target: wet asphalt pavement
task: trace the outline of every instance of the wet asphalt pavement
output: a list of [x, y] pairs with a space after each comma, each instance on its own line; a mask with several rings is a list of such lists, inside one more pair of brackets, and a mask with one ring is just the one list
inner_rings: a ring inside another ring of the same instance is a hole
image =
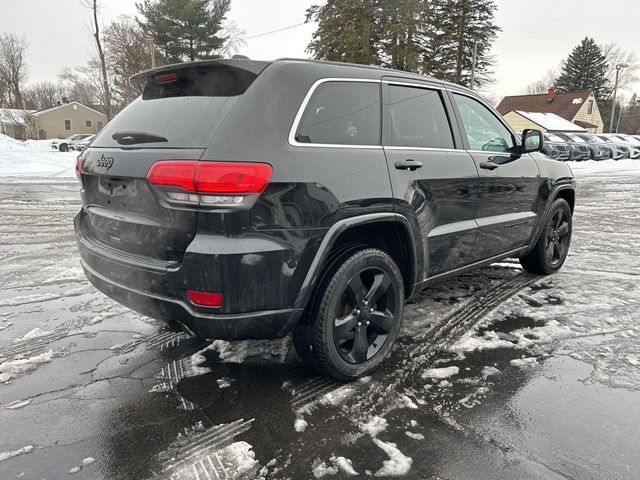
[[640, 479], [640, 176], [590, 173], [580, 175], [572, 250], [563, 271], [549, 278], [525, 274], [516, 262], [508, 261], [426, 290], [406, 311], [402, 334], [390, 360], [379, 373], [349, 385], [316, 376], [301, 364], [288, 340], [205, 344], [186, 335], [167, 331], [154, 321], [128, 311], [93, 289], [84, 278], [78, 262], [71, 222], [79, 203], [76, 183], [70, 180], [0, 180], [0, 479], [100, 479], [347, 478], [357, 472], [359, 478], [397, 474], [413, 479]]

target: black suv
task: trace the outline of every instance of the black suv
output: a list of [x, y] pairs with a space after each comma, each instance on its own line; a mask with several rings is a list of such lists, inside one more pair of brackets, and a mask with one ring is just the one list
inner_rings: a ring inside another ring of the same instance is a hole
[[575, 183], [569, 167], [536, 152], [543, 148], [541, 132], [525, 130], [522, 143], [494, 109], [469, 89], [410, 73], [355, 65], [288, 59], [267, 62], [233, 59], [167, 66], [141, 73], [130, 80], [142, 94], [102, 130], [77, 162], [83, 207], [74, 222], [84, 273], [99, 290], [136, 311], [184, 329], [206, 339], [274, 338], [292, 331], [299, 355], [325, 374], [347, 381], [374, 370], [389, 354], [399, 330], [405, 301], [421, 289], [450, 276], [509, 257], [518, 257], [527, 271], [550, 275], [562, 266], [570, 244]]

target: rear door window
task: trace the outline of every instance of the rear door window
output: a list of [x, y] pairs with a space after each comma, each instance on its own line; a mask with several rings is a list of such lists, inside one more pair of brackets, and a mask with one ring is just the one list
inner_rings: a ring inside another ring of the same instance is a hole
[[389, 140], [389, 146], [400, 146], [420, 148], [454, 149], [453, 136], [441, 96], [439, 91], [430, 89], [395, 85], [389, 85], [389, 102], [388, 106], [389, 114], [388, 136]]
[[329, 81], [321, 84], [314, 91], [303, 113], [297, 126], [294, 138], [296, 142], [310, 144], [351, 145], [371, 146], [380, 145], [381, 121], [380, 84], [372, 82]]

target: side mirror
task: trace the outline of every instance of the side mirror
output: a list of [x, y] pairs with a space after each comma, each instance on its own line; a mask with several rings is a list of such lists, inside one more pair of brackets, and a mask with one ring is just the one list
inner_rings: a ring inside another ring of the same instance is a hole
[[544, 144], [543, 136], [540, 130], [529, 129], [525, 129], [522, 134], [522, 146], [521, 151], [524, 155], [526, 153], [537, 152], [542, 151]]

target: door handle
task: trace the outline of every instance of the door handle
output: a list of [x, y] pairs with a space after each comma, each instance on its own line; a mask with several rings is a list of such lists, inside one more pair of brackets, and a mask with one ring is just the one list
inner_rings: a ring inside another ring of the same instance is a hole
[[411, 159], [405, 159], [407, 160], [399, 161], [395, 162], [395, 168], [401, 170], [405, 170], [414, 171], [422, 167], [422, 162]]
[[494, 170], [499, 167], [499, 164], [496, 163], [492, 161], [487, 161], [485, 162], [481, 162], [479, 166], [481, 167], [479, 168], [490, 170]]

